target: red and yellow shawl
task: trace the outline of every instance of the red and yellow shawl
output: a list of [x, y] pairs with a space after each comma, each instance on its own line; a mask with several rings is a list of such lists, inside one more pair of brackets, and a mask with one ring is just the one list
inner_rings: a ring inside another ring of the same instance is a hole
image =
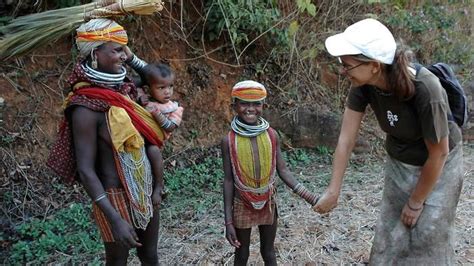
[[71, 127], [68, 118], [68, 112], [72, 106], [83, 106], [98, 112], [108, 112], [112, 106], [123, 108], [127, 113], [136, 129], [149, 143], [162, 147], [164, 138], [164, 132], [156, 123], [150, 113], [133, 101], [137, 95], [137, 90], [133, 83], [126, 79], [121, 87], [116, 89], [109, 88], [100, 84], [95, 84], [88, 80], [79, 64], [75, 68], [69, 80], [73, 90], [66, 99], [64, 104], [65, 110], [65, 114], [60, 126], [57, 139], [52, 148], [47, 163], [47, 165], [66, 181], [66, 183], [72, 183], [77, 177], [77, 173]]

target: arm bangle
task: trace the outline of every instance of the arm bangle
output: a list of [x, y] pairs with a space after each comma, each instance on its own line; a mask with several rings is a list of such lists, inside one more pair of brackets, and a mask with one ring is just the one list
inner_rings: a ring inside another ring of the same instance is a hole
[[95, 203], [99, 203], [98, 202], [106, 197], [106, 193], [104, 191], [104, 193], [95, 198], [94, 201]]
[[302, 185], [300, 184], [302, 183], [298, 183], [292, 188], [294, 189], [292, 189], [294, 193], [298, 193], [297, 192]]
[[145, 61], [139, 58], [134, 53], [132, 57], [132, 58], [126, 61], [126, 63], [136, 71], [140, 71], [141, 70], [147, 65], [149, 65]]

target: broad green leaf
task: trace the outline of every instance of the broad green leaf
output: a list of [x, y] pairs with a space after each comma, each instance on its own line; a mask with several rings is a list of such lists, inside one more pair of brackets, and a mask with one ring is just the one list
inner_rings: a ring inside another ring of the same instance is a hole
[[297, 0], [297, 5], [298, 9], [303, 10], [304, 10], [305, 6], [304, 0]]
[[310, 15], [314, 17], [316, 14], [316, 6], [313, 4], [311, 4], [307, 6], [307, 11]]

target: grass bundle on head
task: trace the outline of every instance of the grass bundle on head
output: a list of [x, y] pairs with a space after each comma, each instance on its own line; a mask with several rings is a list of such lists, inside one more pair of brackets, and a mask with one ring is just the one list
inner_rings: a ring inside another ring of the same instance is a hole
[[16, 56], [22, 55], [42, 45], [51, 43], [74, 30], [83, 22], [94, 18], [102, 18], [127, 15], [150, 15], [163, 9], [163, 4], [161, 0], [102, 0], [88, 4], [54, 10], [29, 15], [16, 18], [9, 22], [9, 24], [0, 27], [0, 58], [5, 59]]

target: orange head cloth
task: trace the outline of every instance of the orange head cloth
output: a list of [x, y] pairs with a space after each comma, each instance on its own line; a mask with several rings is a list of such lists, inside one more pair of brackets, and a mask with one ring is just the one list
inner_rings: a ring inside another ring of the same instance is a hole
[[114, 42], [125, 46], [128, 42], [128, 37], [126, 32], [124, 28], [120, 25], [114, 21], [109, 19], [92, 19], [86, 23], [82, 24], [77, 30], [76, 44], [80, 54], [83, 57], [87, 57], [93, 49], [107, 42]]
[[242, 81], [235, 84], [232, 90], [231, 96], [233, 101], [237, 99], [244, 101], [251, 102], [263, 101], [266, 97], [267, 96], [267, 92], [265, 88], [262, 84], [255, 81], [249, 80], [245, 80], [247, 81]]

